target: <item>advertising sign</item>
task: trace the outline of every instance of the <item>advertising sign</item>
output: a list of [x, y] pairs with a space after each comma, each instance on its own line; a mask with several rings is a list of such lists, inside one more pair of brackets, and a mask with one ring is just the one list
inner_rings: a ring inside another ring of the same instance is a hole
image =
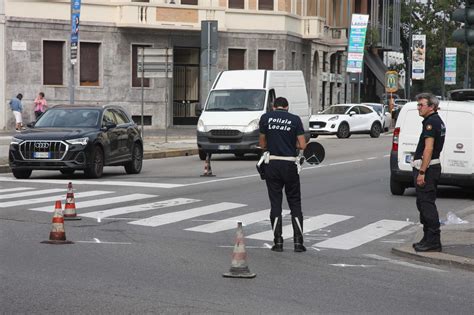
[[77, 56], [79, 37], [79, 30], [80, 12], [81, 0], [71, 0], [71, 54], [70, 59], [72, 64], [75, 64], [77, 61]]
[[412, 38], [412, 80], [424, 80], [425, 76], [425, 68], [426, 46], [426, 35], [413, 35]]
[[353, 14], [352, 17], [350, 33], [348, 51], [347, 72], [352, 73], [362, 73], [364, 51], [365, 41], [367, 29], [367, 25], [369, 17], [369, 15]]
[[398, 75], [397, 71], [387, 71], [385, 75], [385, 88], [387, 93], [393, 93], [397, 92], [398, 88]]
[[457, 48], [449, 47], [446, 48], [445, 57], [445, 74], [444, 81], [445, 85], [455, 85], [456, 83], [456, 64], [457, 52]]

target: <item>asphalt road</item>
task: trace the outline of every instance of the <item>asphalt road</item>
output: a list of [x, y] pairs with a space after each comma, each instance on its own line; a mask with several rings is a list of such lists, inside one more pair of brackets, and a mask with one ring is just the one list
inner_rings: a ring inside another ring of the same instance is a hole
[[[34, 172], [30, 180], [16, 180], [9, 174], [0, 175], [0, 309], [5, 313], [321, 313], [414, 313], [471, 313], [474, 277], [470, 272], [406, 260], [390, 254], [391, 247], [413, 240], [418, 220], [413, 189], [408, 189], [404, 196], [392, 196], [389, 191], [389, 154], [391, 138], [385, 135], [376, 140], [365, 136], [353, 136], [349, 139], [317, 138], [326, 147], [326, 160], [319, 167], [306, 166], [301, 174], [307, 253], [293, 253], [291, 236], [286, 239], [284, 253], [275, 253], [269, 250], [268, 232], [270, 228], [268, 213], [269, 204], [265, 184], [255, 172], [256, 158], [250, 156], [240, 160], [228, 155], [214, 155], [211, 166], [216, 177], [202, 177], [203, 163], [195, 156], [145, 161], [141, 175], [125, 175], [123, 168], [106, 168], [104, 177], [99, 180], [84, 179], [81, 173], [68, 178], [56, 172]], [[66, 237], [76, 243], [71, 245], [48, 245], [39, 243], [48, 238], [55, 199], [64, 199], [68, 181], [73, 182], [77, 209], [83, 220], [66, 222]], [[222, 274], [230, 269], [236, 222], [240, 218], [243, 222], [249, 269], [258, 276], [250, 280], [222, 278]], [[441, 187], [438, 202], [441, 215], [471, 206], [472, 200], [469, 193], [453, 187]], [[287, 215], [283, 225], [291, 223]]]

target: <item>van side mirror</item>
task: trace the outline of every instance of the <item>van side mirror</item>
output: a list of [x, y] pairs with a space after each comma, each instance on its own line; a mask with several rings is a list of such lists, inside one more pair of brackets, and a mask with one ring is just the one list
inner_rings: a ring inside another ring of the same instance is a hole
[[348, 114], [351, 116], [355, 115], [357, 113], [354, 111], [352, 111]]
[[35, 124], [35, 122], [31, 122], [27, 124], [27, 127], [32, 128], [34, 128]]
[[195, 114], [196, 116], [200, 116], [202, 113], [203, 109], [201, 104], [199, 102], [197, 105], [196, 103], [195, 110]]

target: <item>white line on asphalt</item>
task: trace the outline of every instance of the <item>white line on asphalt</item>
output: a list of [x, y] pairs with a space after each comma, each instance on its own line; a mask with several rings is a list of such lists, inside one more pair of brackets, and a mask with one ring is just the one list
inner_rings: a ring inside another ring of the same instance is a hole
[[365, 264], [357, 265], [349, 264], [345, 264], [341, 263], [343, 264], [330, 264], [328, 265], [339, 267], [360, 267], [364, 268], [373, 267], [377, 267], [374, 265], [363, 265]]
[[30, 190], [34, 188], [26, 187], [17, 187], [15, 188], [2, 189], [1, 188], [0, 193], [12, 192], [17, 191], [21, 191]]
[[390, 263], [409, 267], [419, 269], [438, 272], [444, 272], [446, 271], [440, 269], [429, 267], [414, 264], [402, 261], [392, 259], [377, 255], [378, 254], [365, 254], [364, 256], [378, 260], [383, 261], [389, 262]]
[[395, 232], [411, 224], [411, 222], [390, 220], [381, 220], [368, 225], [360, 229], [352, 231], [348, 233], [334, 237], [313, 245], [312, 246], [336, 249], [349, 250], [364, 244]]
[[73, 242], [80, 243], [98, 244], [103, 244], [120, 245], [130, 245], [133, 243], [125, 242], [113, 242], [101, 241], [97, 242], [94, 238], [94, 241], [75, 241]]
[[[83, 210], [88, 207], [92, 207], [106, 205], [123, 202], [138, 200], [149, 198], [157, 197], [157, 195], [137, 194], [126, 195], [122, 196], [90, 200], [89, 201], [77, 202], [75, 204], [77, 210]], [[29, 209], [29, 210], [50, 212], [52, 207], [42, 207], [40, 208]], [[78, 192], [77, 197], [82, 197]]]
[[43, 190], [38, 190], [15, 193], [0, 195], [0, 200], [6, 199], [10, 199], [22, 197], [28, 197], [34, 195], [42, 195], [51, 193], [55, 193], [63, 191], [65, 191], [65, 189], [47, 189]]
[[371, 157], [367, 158], [367, 160], [373, 160], [379, 158], [377, 157]]
[[[20, 206], [23, 205], [30, 205], [38, 203], [54, 202], [58, 200], [62, 200], [66, 198], [66, 194], [62, 194], [64, 195], [60, 195], [44, 197], [28, 199], [17, 200], [8, 202], [4, 202], [0, 203], [0, 208]], [[96, 196], [100, 195], [114, 193], [110, 191], [88, 191], [86, 192], [75, 193], [75, 198], [80, 198]], [[54, 212], [54, 203], [52, 205], [34, 209], [29, 209], [29, 210], [49, 212]]]
[[136, 221], [130, 222], [128, 223], [130, 224], [155, 227], [185, 220], [200, 216], [219, 212], [233, 209], [248, 206], [243, 204], [224, 202], [216, 204], [210, 205], [177, 212], [173, 212], [155, 216]]
[[329, 164], [329, 166], [334, 166], [353, 163], [360, 162], [361, 162], [364, 160], [358, 159], [355, 160], [352, 160], [348, 161], [338, 162]]
[[156, 183], [152, 182], [146, 182], [124, 181], [108, 181], [86, 180], [73, 180], [69, 179], [59, 180], [35, 179], [22, 180], [18, 179], [14, 179], [6, 177], [0, 177], [0, 181], [15, 182], [35, 183], [58, 184], [64, 184], [66, 187], [69, 182], [73, 182], [74, 185], [89, 185], [112, 186], [140, 187], [149, 188], [174, 188], [186, 186], [181, 184]]
[[[339, 222], [341, 222], [352, 218], [352, 216], [341, 215], [331, 214], [324, 214], [317, 216], [308, 218], [303, 221], [304, 231], [309, 232], [323, 228]], [[267, 241], [273, 241], [273, 232], [271, 229], [260, 233], [252, 234], [246, 238]], [[292, 238], [293, 234], [292, 224], [283, 226], [283, 232], [282, 237], [285, 239]]]
[[[245, 245], [245, 248], [248, 249], [267, 249], [267, 247], [265, 246], [249, 246]], [[233, 248], [236, 246], [234, 245], [235, 246], [225, 245], [221, 245], [217, 247], [224, 248]]]
[[152, 203], [136, 205], [129, 206], [99, 211], [83, 213], [79, 215], [83, 217], [96, 218], [96, 219], [101, 218], [101, 219], [117, 215], [133, 213], [137, 212], [146, 211], [170, 207], [187, 204], [200, 201], [201, 200], [182, 198], [177, 198], [173, 199], [161, 201]]
[[390, 157], [390, 155], [384, 155], [384, 157]]
[[[263, 210], [247, 214], [245, 214], [225, 219], [227, 220], [219, 220], [219, 221], [190, 228], [186, 229], [186, 230], [190, 231], [208, 233], [214, 233], [218, 232], [233, 229], [237, 227], [236, 223], [241, 221], [243, 225], [250, 225], [250, 224], [265, 220], [269, 217], [269, 209], [265, 209], [267, 210]], [[287, 215], [291, 212], [287, 210], [283, 210], [283, 215]]]

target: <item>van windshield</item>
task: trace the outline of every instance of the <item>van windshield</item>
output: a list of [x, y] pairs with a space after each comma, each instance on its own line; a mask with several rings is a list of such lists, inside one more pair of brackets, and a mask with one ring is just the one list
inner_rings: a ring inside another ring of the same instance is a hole
[[206, 107], [206, 111], [260, 111], [264, 109], [265, 95], [265, 90], [239, 90], [215, 90], [211, 92]]

